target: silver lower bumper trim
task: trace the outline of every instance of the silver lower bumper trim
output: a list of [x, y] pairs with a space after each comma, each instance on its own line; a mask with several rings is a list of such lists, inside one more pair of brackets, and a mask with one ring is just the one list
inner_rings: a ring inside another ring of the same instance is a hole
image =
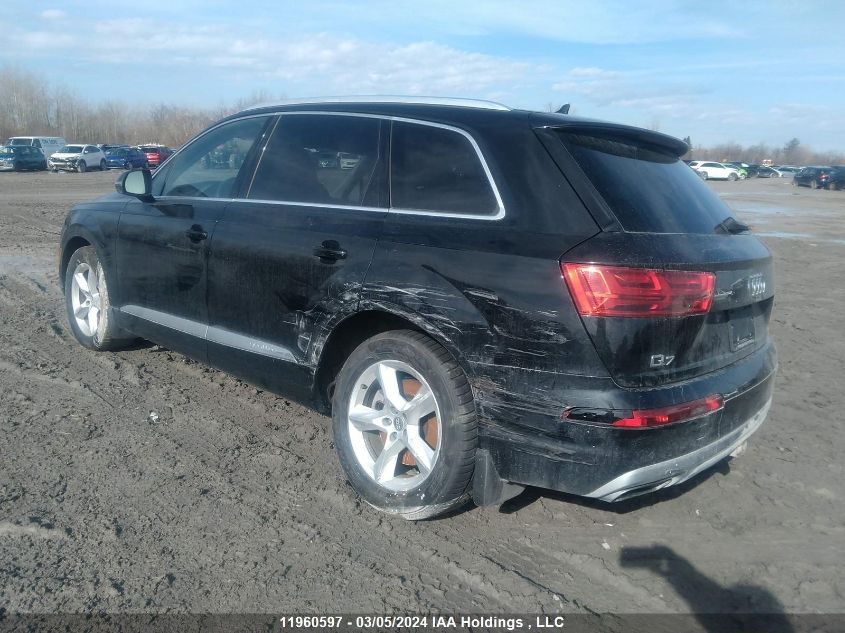
[[768, 413], [772, 402], [770, 398], [767, 403], [747, 421], [737, 428], [715, 442], [675, 458], [635, 469], [622, 474], [589, 493], [585, 496], [611, 502], [642, 492], [646, 493], [682, 483], [725, 458], [743, 444], [760, 426]]

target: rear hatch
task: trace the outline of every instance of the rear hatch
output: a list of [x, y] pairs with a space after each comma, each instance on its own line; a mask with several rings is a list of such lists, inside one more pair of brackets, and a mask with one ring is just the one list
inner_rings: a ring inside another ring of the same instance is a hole
[[599, 354], [616, 382], [626, 387], [649, 386], [690, 379], [733, 364], [769, 343], [768, 325], [775, 293], [771, 255], [699, 177], [679, 159], [687, 145], [671, 137], [635, 128], [599, 124], [577, 123], [537, 131], [604, 231], [563, 255], [560, 268], [583, 322]]

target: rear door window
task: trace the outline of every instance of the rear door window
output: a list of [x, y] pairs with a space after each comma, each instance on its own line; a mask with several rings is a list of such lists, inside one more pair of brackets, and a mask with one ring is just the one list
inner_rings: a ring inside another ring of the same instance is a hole
[[270, 139], [263, 152], [248, 194], [249, 199], [297, 203], [351, 206], [378, 206], [378, 174], [382, 164], [380, 153], [381, 120], [376, 118], [339, 115], [307, 114], [281, 115]]
[[494, 215], [499, 211], [499, 205], [491, 183], [477, 150], [468, 137], [456, 130], [428, 125], [397, 121], [393, 125], [391, 148], [391, 207], [403, 210], [430, 211], [451, 214]]
[[[558, 129], [558, 136], [625, 230], [632, 232], [713, 234], [719, 224], [732, 215], [730, 210], [697, 174], [690, 169], [670, 150], [617, 134], [585, 133]], [[718, 166], [714, 163], [705, 163], [703, 167]]]

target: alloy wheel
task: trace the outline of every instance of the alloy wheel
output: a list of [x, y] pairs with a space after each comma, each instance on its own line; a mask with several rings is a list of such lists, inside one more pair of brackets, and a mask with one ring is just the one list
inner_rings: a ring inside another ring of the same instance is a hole
[[370, 478], [385, 489], [398, 492], [410, 490], [422, 484], [430, 475], [440, 455], [442, 434], [440, 426], [440, 410], [434, 393], [421, 374], [404, 362], [393, 360], [381, 360], [365, 369], [355, 382], [356, 387], [350, 397], [347, 421], [352, 449], [358, 464]]
[[100, 279], [96, 271], [87, 263], [81, 262], [74, 271], [71, 288], [71, 300], [74, 318], [79, 329], [86, 336], [94, 336], [98, 330], [101, 314]]

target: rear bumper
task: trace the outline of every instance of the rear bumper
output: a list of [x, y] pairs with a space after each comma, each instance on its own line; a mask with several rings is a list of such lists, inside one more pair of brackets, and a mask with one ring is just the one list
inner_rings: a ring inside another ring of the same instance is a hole
[[[623, 389], [594, 378], [583, 378], [584, 383], [592, 383], [593, 390], [569, 388], [541, 407], [534, 401], [534, 410], [528, 412], [523, 401], [508, 403], [493, 399], [488, 392], [481, 401], [480, 448], [489, 455], [491, 470], [501, 481], [544, 488], [607, 501], [616, 501], [681, 483], [725, 458], [742, 445], [763, 423], [771, 404], [777, 361], [774, 346], [767, 345], [743, 361], [701, 379], [653, 389]], [[649, 408], [693, 400], [714, 393], [724, 394], [725, 402], [721, 410], [687, 421], [644, 429], [626, 429], [598, 423], [593, 424], [560, 418], [566, 405], [579, 406], [580, 402], [602, 402], [610, 408], [623, 408], [626, 398], [631, 408]]]
[[684, 482], [717, 463], [728, 456], [743, 445], [747, 440], [761, 425], [767, 416], [771, 403], [771, 397], [765, 405], [743, 424], [715, 442], [675, 458], [631, 470], [620, 475], [585, 495], [585, 496], [611, 502], [654, 491]]

